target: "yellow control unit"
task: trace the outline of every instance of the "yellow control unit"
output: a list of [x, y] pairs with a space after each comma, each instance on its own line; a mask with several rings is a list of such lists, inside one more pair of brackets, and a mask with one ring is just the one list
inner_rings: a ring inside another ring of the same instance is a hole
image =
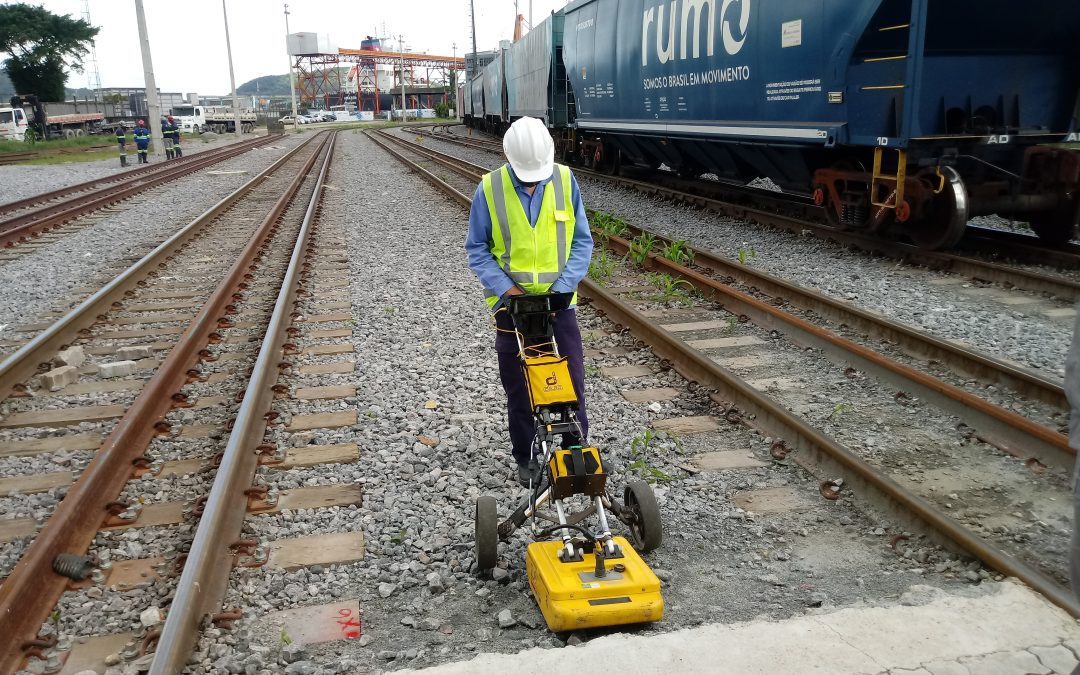
[[613, 541], [621, 550], [623, 557], [604, 559], [606, 574], [600, 578], [595, 573], [596, 561], [594, 553], [585, 552], [579, 562], [561, 562], [559, 553], [563, 546], [561, 541], [534, 542], [527, 547], [526, 567], [529, 584], [550, 630], [554, 632], [659, 621], [663, 616], [663, 602], [657, 577], [623, 537], [614, 537]]

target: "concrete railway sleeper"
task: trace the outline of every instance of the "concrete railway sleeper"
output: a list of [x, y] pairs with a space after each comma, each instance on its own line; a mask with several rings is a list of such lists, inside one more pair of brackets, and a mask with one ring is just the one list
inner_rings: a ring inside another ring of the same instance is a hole
[[[242, 302], [258, 260], [267, 258], [270, 240], [282, 229], [282, 218], [299, 194], [310, 189], [309, 172], [321, 155], [328, 156], [330, 136], [319, 135], [289, 153], [156, 249], [0, 364], [0, 379], [3, 393], [26, 394], [21, 384], [36, 368], [37, 363], [51, 360], [60, 348], [76, 342], [81, 329], [97, 330], [102, 324], [94, 317], [116, 315], [115, 303], [137, 299], [148, 278], [171, 272], [165, 283], [188, 274], [192, 280], [212, 280], [215, 289], [186, 325], [178, 330], [104, 331], [118, 337], [132, 333], [181, 336], [171, 350], [114, 425], [92, 459], [47, 522], [34, 535], [32, 542], [0, 589], [0, 632], [6, 636], [0, 656], [0, 672], [11, 672], [22, 663], [42, 624], [70, 580], [53, 571], [53, 562], [60, 553], [82, 554], [103, 525], [139, 526], [139, 508], [115, 502], [130, 478], [156, 468], [141, 460], [148, 443], [171, 428], [165, 417], [172, 410], [192, 405], [176, 392], [187, 382], [199, 379], [199, 361], [215, 358], [205, 345], [220, 341], [220, 333], [233, 323], [230, 316]], [[228, 268], [216, 271], [201, 268], [214, 258], [186, 259], [189, 250], [198, 251], [201, 237], [216, 222], [239, 222], [223, 232], [227, 238], [216, 244]], [[177, 321], [176, 316], [133, 316], [113, 323], [133, 324]], [[151, 507], [142, 515], [152, 522], [158, 516]], [[26, 444], [25, 452], [41, 452], [32, 440]], [[121, 311], [150, 311], [146, 305]], [[255, 219], [248, 213], [267, 213]], [[13, 398], [8, 405], [27, 399]]]
[[[841, 490], [854, 490], [866, 504], [897, 516], [902, 522], [953, 549], [960, 550], [1005, 574], [1017, 577], [1074, 616], [1080, 617], [1080, 605], [1060, 580], [1067, 576], [1061, 566], [1048, 572], [1040, 560], [1030, 562], [1007, 552], [996, 542], [965, 525], [922, 494], [894, 480], [884, 468], [875, 465], [733, 373], [704, 352], [710, 345], [733, 344], [729, 338], [705, 338], [694, 347], [678, 335], [684, 331], [711, 329], [720, 322], [690, 322], [678, 328], [661, 326], [615, 295], [586, 278], [578, 291], [611, 320], [624, 326], [687, 379], [714, 390], [714, 399], [728, 404], [728, 420], [734, 423], [745, 423], [784, 441], [774, 456], [778, 460], [795, 451], [798, 464], [825, 478], [821, 487], [822, 497], [831, 498]], [[1058, 474], [1072, 458], [1062, 435], [1001, 410], [994, 413], [996, 424], [1012, 425], [1024, 437], [1047, 450], [1040, 461], [1052, 462]], [[388, 147], [390, 153], [465, 207], [470, 199], [445, 181]], [[764, 329], [787, 330], [776, 315], [762, 311], [757, 302], [743, 297], [734, 307], [754, 307]], [[919, 374], [907, 382], [921, 381], [920, 391], [928, 394], [948, 391], [948, 386]], [[871, 354], [859, 353], [859, 365], [880, 360]], [[1067, 496], [1067, 481], [1055, 487]], [[858, 371], [848, 368], [845, 377], [858, 377]], [[961, 395], [955, 399], [965, 406], [969, 401]], [[817, 339], [810, 341], [815, 348], [824, 348]], [[1040, 472], [1038, 464], [1024, 463]], [[896, 364], [886, 367], [897, 373]], [[737, 326], [743, 319], [732, 317]], [[682, 274], [688, 278], [696, 275], [691, 272]], [[653, 258], [654, 265], [665, 263]]]

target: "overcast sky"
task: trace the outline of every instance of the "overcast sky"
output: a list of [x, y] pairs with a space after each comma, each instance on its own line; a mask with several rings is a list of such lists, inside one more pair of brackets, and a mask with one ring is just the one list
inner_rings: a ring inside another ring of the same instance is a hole
[[[404, 34], [406, 49], [449, 56], [456, 41], [458, 55], [463, 54], [470, 42], [469, 0], [294, 0], [289, 3], [289, 27], [292, 32], [328, 33], [338, 47], [358, 48], [365, 35], [385, 34], [395, 37]], [[216, 95], [230, 92], [221, 0], [143, 0], [157, 86], [163, 91]], [[285, 73], [287, 68], [283, 3], [265, 0], [226, 0], [237, 85], [259, 76]], [[95, 42], [102, 87], [135, 87], [144, 86], [134, 0], [89, 0], [92, 25], [102, 28]], [[475, 0], [477, 46], [482, 52], [513, 36], [514, 0]], [[82, 18], [84, 0], [44, 0], [39, 3], [52, 12]], [[566, 5], [565, 0], [533, 0], [533, 18], [537, 24], [551, 11]], [[68, 80], [68, 87], [87, 87], [89, 74], [73, 73]], [[519, 11], [528, 18], [528, 0], [520, 0]]]

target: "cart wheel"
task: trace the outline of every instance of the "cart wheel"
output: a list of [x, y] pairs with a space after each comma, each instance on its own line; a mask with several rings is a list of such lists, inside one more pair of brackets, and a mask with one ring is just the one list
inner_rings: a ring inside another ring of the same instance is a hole
[[633, 545], [642, 552], [647, 552], [658, 548], [662, 541], [662, 525], [658, 506], [652, 489], [647, 482], [638, 480], [630, 483], [625, 487], [624, 498], [625, 506], [634, 516], [634, 521], [630, 526], [631, 537]]
[[498, 530], [498, 520], [496, 499], [491, 496], [482, 496], [477, 499], [475, 517], [476, 561], [479, 570], [487, 570], [495, 567], [497, 560]]

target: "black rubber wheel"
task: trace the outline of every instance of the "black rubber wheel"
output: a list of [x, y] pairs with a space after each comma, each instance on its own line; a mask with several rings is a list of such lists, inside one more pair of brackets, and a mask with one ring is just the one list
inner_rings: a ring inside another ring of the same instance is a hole
[[482, 496], [477, 499], [475, 517], [475, 536], [476, 542], [475, 549], [477, 568], [482, 571], [494, 568], [497, 562], [498, 532], [498, 519], [496, 498], [489, 496]]
[[662, 541], [662, 526], [659, 509], [652, 488], [646, 481], [632, 481], [626, 486], [624, 494], [624, 501], [626, 508], [634, 515], [634, 521], [630, 526], [631, 541], [636, 549], [643, 552], [647, 552], [658, 548]]
[[934, 196], [927, 215], [919, 221], [898, 225], [917, 247], [931, 250], [946, 250], [955, 246], [963, 236], [966, 230], [969, 212], [967, 191], [958, 173], [952, 167], [943, 167], [942, 172], [947, 179], [940, 194]]

